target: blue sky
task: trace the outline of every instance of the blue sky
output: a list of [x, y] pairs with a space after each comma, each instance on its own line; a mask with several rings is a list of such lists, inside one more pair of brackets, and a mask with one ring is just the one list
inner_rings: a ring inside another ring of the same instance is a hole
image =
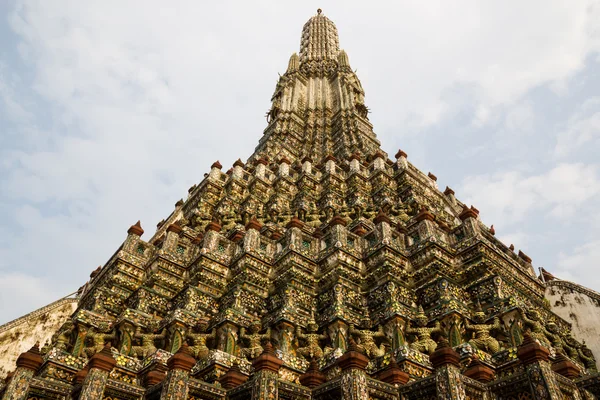
[[451, 186], [459, 199], [477, 207], [485, 224], [494, 224], [498, 237], [531, 256], [535, 267], [542, 266], [559, 276], [600, 290], [600, 279], [596, 271], [600, 262], [600, 75], [600, 1], [435, 1], [369, 2], [360, 1], [241, 2], [151, 1], [8, 1], [0, 2], [0, 228], [0, 324], [77, 290], [97, 266], [105, 263], [125, 237], [127, 228], [140, 218], [149, 238], [155, 226], [219, 158], [226, 168], [237, 158], [248, 158], [261, 136], [278, 73], [284, 73], [289, 56], [298, 50], [302, 25], [320, 6], [338, 27], [341, 44], [363, 84], [375, 129], [385, 151], [392, 155], [401, 147], [417, 167], [437, 175], [440, 187]]

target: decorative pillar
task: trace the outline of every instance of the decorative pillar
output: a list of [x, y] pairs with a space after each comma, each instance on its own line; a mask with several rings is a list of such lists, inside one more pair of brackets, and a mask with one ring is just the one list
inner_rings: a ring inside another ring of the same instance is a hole
[[379, 237], [383, 244], [390, 244], [392, 237], [392, 229], [393, 223], [389, 217], [381, 210], [374, 219], [373, 221], [379, 234]]
[[39, 344], [37, 343], [29, 350], [21, 354], [16, 361], [17, 368], [9, 382], [2, 398], [4, 400], [18, 400], [27, 399], [27, 397], [31, 380], [34, 375], [41, 366], [43, 361], [39, 351]]
[[467, 369], [465, 370], [464, 375], [471, 378], [483, 383], [487, 383], [492, 381], [495, 377], [495, 371], [491, 368], [483, 363], [475, 356], [470, 363]]
[[444, 338], [442, 338], [433, 354], [430, 355], [430, 360], [435, 370], [436, 390], [438, 399], [451, 400], [461, 400], [466, 398], [465, 393], [465, 389], [460, 376], [460, 355], [450, 347], [448, 341]]
[[300, 376], [299, 380], [302, 385], [308, 387], [312, 389], [326, 382], [326, 376], [321, 372], [315, 359], [312, 359], [310, 363], [309, 367], [305, 373]]
[[526, 332], [522, 343], [518, 348], [517, 355], [525, 367], [528, 376], [532, 387], [534, 391], [533, 395], [536, 400], [558, 400], [563, 398], [553, 375], [549, 360], [549, 350], [533, 340], [529, 332]]
[[561, 352], [557, 352], [555, 360], [552, 364], [551, 368], [553, 371], [570, 379], [574, 379], [578, 378], [581, 374], [579, 367], [575, 364]]
[[264, 347], [263, 353], [256, 358], [253, 362], [254, 373], [252, 377], [252, 400], [273, 400], [278, 399], [278, 373], [283, 361], [277, 357], [272, 345], [269, 340]]
[[338, 359], [337, 363], [342, 368], [341, 379], [341, 384], [342, 400], [363, 400], [369, 398], [368, 391], [367, 376], [365, 369], [369, 361], [368, 357], [358, 351], [357, 344], [351, 337], [348, 351]]
[[260, 230], [262, 229], [262, 225], [256, 218], [252, 218], [245, 226], [246, 231], [246, 235], [244, 237], [243, 241], [243, 245], [244, 251], [249, 252], [259, 248], [260, 242]]
[[208, 176], [210, 179], [215, 180], [220, 180], [222, 165], [218, 160], [211, 165], [211, 170]]
[[400, 149], [396, 154], [395, 157], [397, 161], [396, 163], [398, 170], [404, 170], [408, 169], [407, 153], [406, 153]]
[[353, 172], [360, 172], [360, 166], [361, 168], [360, 161], [360, 154], [358, 153], [354, 153], [349, 157], [350, 171]]
[[390, 361], [387, 367], [379, 374], [378, 379], [386, 383], [391, 384], [397, 387], [400, 385], [404, 385], [408, 382], [410, 378], [409, 374], [401, 370], [395, 358], [392, 353]]
[[93, 355], [88, 364], [89, 370], [83, 381], [79, 397], [79, 400], [89, 400], [102, 399], [105, 387], [108, 380], [109, 374], [116, 364], [116, 360], [112, 356], [109, 343], [108, 342], [101, 351]]
[[169, 371], [163, 385], [160, 398], [162, 400], [186, 400], [188, 397], [188, 393], [189, 389], [188, 384], [190, 376], [190, 372], [196, 363], [196, 361], [191, 355], [187, 343], [184, 343], [179, 349], [167, 362], [167, 364]]
[[479, 234], [479, 226], [477, 222], [478, 213], [474, 207], [469, 208], [465, 205], [463, 209], [459, 215], [459, 217], [463, 222], [464, 230], [464, 234], [465, 238], [469, 238]]
[[242, 373], [239, 367], [239, 363], [234, 362], [227, 372], [218, 379], [222, 387], [227, 390], [234, 388], [246, 382], [249, 378], [244, 374]]
[[456, 201], [455, 192], [449, 187], [447, 185], [443, 193], [447, 196], [448, 200], [453, 204], [451, 205], [456, 205]]
[[279, 164], [279, 170], [278, 172], [280, 177], [290, 176], [289, 175], [289, 167], [290, 169], [291, 161], [286, 157], [284, 156], [280, 159]]

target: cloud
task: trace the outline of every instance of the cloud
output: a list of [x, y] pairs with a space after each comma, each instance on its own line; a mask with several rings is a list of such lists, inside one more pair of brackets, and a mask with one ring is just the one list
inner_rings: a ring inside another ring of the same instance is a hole
[[598, 266], [600, 263], [600, 240], [593, 240], [577, 247], [571, 252], [560, 252], [558, 256], [557, 270], [556, 277], [563, 279], [570, 280], [588, 287], [600, 288], [600, 278], [597, 273]]
[[600, 180], [597, 166], [578, 163], [562, 163], [544, 173], [537, 175], [528, 175], [521, 171], [511, 171], [494, 174], [478, 175], [465, 178], [457, 195], [464, 196], [466, 202], [474, 205], [482, 211], [482, 218], [489, 223], [507, 226], [520, 222], [526, 218], [528, 213], [535, 213], [562, 219], [569, 217], [580, 207], [585, 203], [596, 197], [600, 191]]
[[32, 311], [62, 297], [62, 294], [55, 291], [50, 287], [47, 286], [45, 281], [41, 278], [16, 272], [10, 273], [0, 273], [0, 303], [8, 307], [3, 307], [3, 318], [8, 320], [20, 317], [24, 310]]
[[566, 129], [558, 134], [555, 150], [555, 155], [559, 157], [567, 155], [583, 145], [590, 145], [591, 143], [600, 139], [600, 97], [593, 97], [586, 100], [577, 113], [569, 119]]
[[[0, 99], [3, 115], [10, 115], [11, 125], [0, 124], [3, 135], [0, 150], [0, 217], [6, 222], [0, 230], [0, 275], [15, 269], [34, 279], [31, 287], [53, 288], [38, 301], [75, 291], [98, 264], [103, 264], [123, 239], [128, 226], [140, 218], [149, 237], [156, 222], [168, 215], [189, 186], [200, 181], [212, 162], [219, 158], [226, 168], [236, 159], [249, 156], [260, 138], [278, 72], [284, 71], [290, 54], [298, 51], [301, 27], [321, 4], [317, 2], [175, 2], [166, 7], [161, 1], [102, 2], [18, 0], [9, 16], [11, 48], [0, 57]], [[366, 7], [359, 1], [332, 3], [323, 10], [338, 26], [341, 43], [363, 83], [373, 122], [384, 146], [395, 146], [397, 140], [411, 130], [418, 133], [467, 107], [477, 110], [476, 118], [469, 117], [466, 124], [483, 127], [495, 118], [494, 107], [514, 104], [527, 92], [548, 82], [557, 85], [581, 69], [587, 57], [599, 49], [594, 23], [598, 20], [598, 2], [536, 1], [513, 7], [467, 0], [433, 6], [419, 1]], [[465, 182], [463, 192], [482, 210], [486, 221], [517, 220], [539, 204], [557, 217], [571, 215], [574, 206], [596, 195], [596, 167], [577, 164], [560, 164], [556, 170], [535, 176], [521, 171], [479, 175]], [[520, 133], [530, 131], [531, 108], [524, 107], [509, 116], [507, 125]], [[31, 303], [16, 304], [10, 315], [30, 311]], [[563, 185], [566, 194], [553, 187], [547, 192], [546, 184]], [[446, 156], [441, 150], [427, 155], [435, 158]], [[0, 310], [0, 321], [9, 317], [8, 311]], [[467, 148], [462, 156], [471, 157]]]

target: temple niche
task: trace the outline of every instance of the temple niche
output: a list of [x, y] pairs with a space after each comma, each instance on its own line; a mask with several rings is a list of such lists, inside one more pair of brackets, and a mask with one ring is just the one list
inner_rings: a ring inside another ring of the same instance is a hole
[[106, 264], [95, 270], [76, 298], [76, 305], [48, 328], [52, 331], [38, 344], [29, 343], [11, 363], [0, 389], [3, 399], [346, 399], [593, 399], [600, 391], [596, 361], [598, 314], [598, 296], [585, 288], [564, 286], [535, 275], [531, 257], [497, 240], [493, 226], [485, 225], [476, 207], [462, 203], [451, 188], [439, 189], [434, 174], [425, 174], [408, 161], [408, 154], [401, 149], [392, 157], [382, 150], [369, 119], [365, 92], [346, 52], [340, 49], [336, 25], [319, 10], [302, 28], [300, 51], [290, 56], [286, 73], [279, 78], [267, 116], [267, 126], [253, 154], [225, 169], [218, 160], [148, 237], [140, 221], [128, 228], [122, 244]]

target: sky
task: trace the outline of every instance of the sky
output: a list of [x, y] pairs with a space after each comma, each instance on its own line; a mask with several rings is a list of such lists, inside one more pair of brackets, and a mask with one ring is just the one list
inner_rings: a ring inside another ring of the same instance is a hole
[[226, 170], [237, 159], [250, 157], [266, 125], [265, 116], [278, 77], [286, 68], [291, 53], [298, 52], [302, 25], [319, 9], [337, 24], [341, 44], [364, 87], [371, 120], [384, 150], [393, 156], [400, 147], [420, 170], [436, 174], [440, 188], [451, 186], [459, 200], [477, 207], [485, 224], [494, 225], [497, 237], [530, 255], [535, 266], [600, 291], [600, 62], [600, 0], [410, 1], [222, 1], [218, 2], [143, 0], [96, 1], [64, 0], [1, 0], [0, 15], [0, 324], [76, 291], [98, 265], [103, 265], [125, 238], [128, 227], [140, 219], [149, 239], [158, 224], [218, 158]]

